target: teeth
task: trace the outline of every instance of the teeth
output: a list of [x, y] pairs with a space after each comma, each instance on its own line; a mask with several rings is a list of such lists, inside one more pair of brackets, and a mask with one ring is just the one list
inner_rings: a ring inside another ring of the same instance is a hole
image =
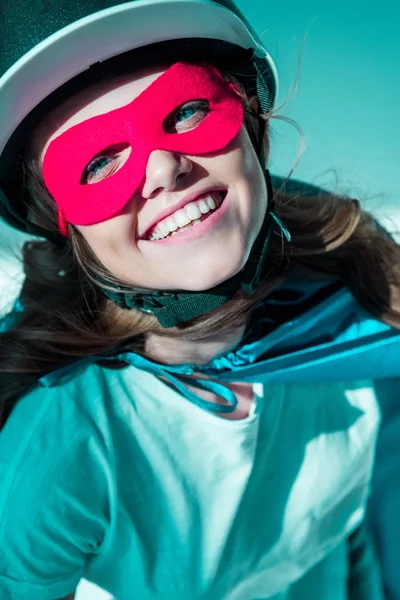
[[187, 215], [190, 219], [192, 221], [201, 217], [201, 212], [199, 208], [196, 204], [197, 203], [189, 203], [186, 208], [186, 213]]
[[166, 223], [169, 229], [169, 231], [173, 232], [174, 231], [178, 228], [178, 225], [173, 217], [169, 217], [166, 219]]
[[217, 202], [211, 194], [201, 199], [187, 204], [184, 208], [177, 211], [163, 220], [157, 223], [156, 227], [148, 237], [149, 240], [156, 240], [164, 238], [170, 235], [174, 235], [186, 229], [195, 224], [199, 224], [201, 222], [200, 218], [204, 215], [220, 206], [220, 193], [217, 191]]
[[211, 209], [215, 209], [216, 207], [216, 205], [214, 199], [210, 196], [208, 196], [206, 200], [206, 201], [208, 205]]
[[[191, 219], [190, 218], [187, 214], [185, 210], [186, 209], [181, 209], [177, 211], [173, 215], [179, 227], [183, 227], [189, 223]], [[158, 227], [159, 229], [160, 225], [164, 223], [163, 221], [162, 221], [158, 223]]]
[[176, 235], [179, 233], [184, 231], [192, 227], [201, 223], [201, 221], [202, 220], [198, 219], [193, 221], [187, 226], [182, 228], [178, 231], [175, 231], [171, 233], [171, 236]]
[[199, 203], [199, 209], [202, 214], [206, 214], [210, 209], [209, 205], [203, 200], [200, 200]]
[[162, 221], [158, 224], [158, 228], [161, 233], [164, 236], [168, 235], [169, 231], [169, 229], [168, 225], [166, 221]]

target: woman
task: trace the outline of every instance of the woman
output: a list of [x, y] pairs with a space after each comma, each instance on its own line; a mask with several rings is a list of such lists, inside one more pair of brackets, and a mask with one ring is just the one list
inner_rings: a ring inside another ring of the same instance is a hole
[[12, 48], [4, 60], [0, 91], [9, 109], [1, 129], [2, 215], [12, 226], [48, 239], [24, 244], [25, 282], [15, 311], [8, 317], [1, 343], [2, 402], [1, 467], [0, 591], [3, 598], [70, 599], [83, 576], [121, 600], [133, 598], [275, 599], [382, 598], [378, 573], [363, 525], [379, 419], [375, 388], [371, 380], [317, 383], [268, 383], [262, 372], [247, 379], [238, 369], [259, 343], [305, 314], [311, 329], [311, 314], [353, 293], [362, 307], [386, 323], [397, 326], [398, 246], [354, 200], [324, 193], [309, 195], [273, 187], [265, 162], [269, 155], [268, 130], [277, 89], [277, 74], [271, 58], [232, 2], [123, 2], [79, 2], [57, 11], [38, 1], [28, 32], [19, 27], [21, 6], [8, 5], [3, 34]]

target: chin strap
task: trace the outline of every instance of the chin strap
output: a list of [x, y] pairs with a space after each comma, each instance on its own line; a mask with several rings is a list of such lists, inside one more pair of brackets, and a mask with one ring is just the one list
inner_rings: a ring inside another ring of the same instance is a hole
[[[137, 309], [154, 315], [163, 327], [169, 328], [207, 313], [219, 307], [225, 303], [242, 287], [244, 292], [251, 295], [257, 288], [260, 282], [264, 268], [271, 233], [275, 223], [279, 226], [286, 240], [290, 241], [290, 234], [279, 218], [271, 211], [267, 211], [262, 227], [254, 244], [247, 262], [241, 272], [217, 286], [201, 292], [175, 291], [162, 292], [158, 291], [132, 291], [119, 286], [113, 291], [101, 288], [101, 292], [123, 309]], [[272, 204], [273, 194], [269, 171], [265, 170], [269, 203]]]

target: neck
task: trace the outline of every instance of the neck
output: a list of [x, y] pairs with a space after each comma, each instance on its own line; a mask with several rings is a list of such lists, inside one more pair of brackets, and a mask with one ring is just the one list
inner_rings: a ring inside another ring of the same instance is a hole
[[234, 348], [241, 340], [245, 331], [246, 323], [222, 335], [216, 334], [204, 340], [186, 340], [165, 336], [161, 336], [155, 333], [148, 334], [145, 345], [145, 353], [148, 358], [164, 364], [171, 364], [189, 363], [199, 365], [207, 364], [211, 360], [218, 355]]

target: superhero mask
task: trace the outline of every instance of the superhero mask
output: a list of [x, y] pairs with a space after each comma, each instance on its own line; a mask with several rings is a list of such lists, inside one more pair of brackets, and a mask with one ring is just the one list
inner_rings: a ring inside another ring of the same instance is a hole
[[[243, 107], [238, 93], [232, 83], [227, 83], [217, 69], [211, 65], [204, 63], [197, 65], [180, 62], [170, 67], [128, 105], [92, 118], [72, 127], [52, 141], [45, 154], [43, 162], [44, 183], [58, 206], [60, 232], [67, 237], [67, 222], [77, 225], [88, 225], [104, 221], [118, 214], [141, 187], [144, 182], [147, 163], [151, 152], [157, 149], [192, 155], [203, 155], [221, 150], [229, 144], [238, 133], [243, 123]], [[88, 169], [113, 156], [118, 145], [125, 148], [130, 147], [129, 157], [119, 170], [94, 182], [88, 182]], [[199, 101], [200, 118], [187, 130], [177, 132], [170, 123], [186, 109], [196, 110], [195, 101]]]

